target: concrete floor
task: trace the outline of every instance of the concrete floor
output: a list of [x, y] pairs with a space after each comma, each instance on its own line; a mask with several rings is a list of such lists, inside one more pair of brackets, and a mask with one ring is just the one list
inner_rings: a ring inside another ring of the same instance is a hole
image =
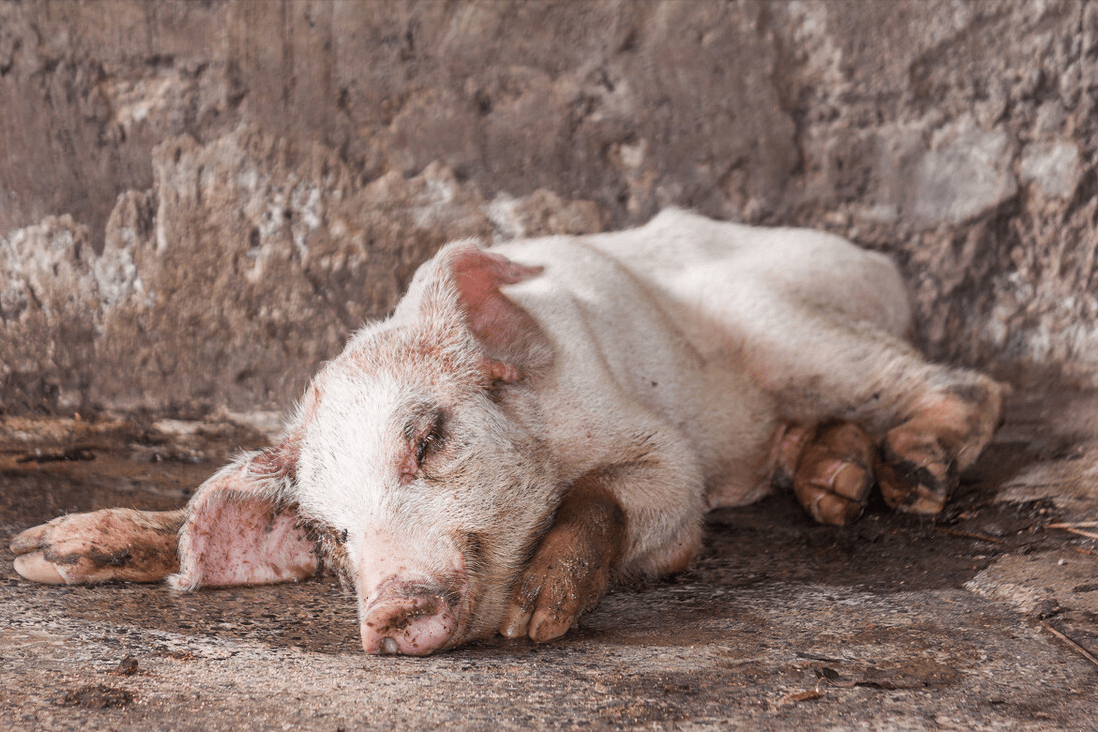
[[944, 515], [932, 520], [894, 514], [876, 503], [854, 527], [836, 528], [811, 524], [788, 494], [712, 516], [706, 550], [690, 571], [665, 583], [619, 588], [563, 640], [540, 646], [500, 638], [424, 659], [365, 656], [360, 649], [353, 605], [331, 578], [292, 585], [176, 594], [161, 586], [45, 587], [24, 582], [12, 571], [8, 540], [19, 530], [64, 512], [119, 505], [147, 508], [174, 508], [232, 450], [262, 442], [260, 434], [218, 424], [0, 419], [0, 717], [17, 730], [118, 729], [574, 729], [597, 728], [666, 729], [1095, 730], [1098, 726], [1098, 665], [1065, 638], [1098, 655], [1098, 540], [1048, 524], [1098, 520], [1098, 394], [1052, 392], [1013, 399], [1007, 422]]

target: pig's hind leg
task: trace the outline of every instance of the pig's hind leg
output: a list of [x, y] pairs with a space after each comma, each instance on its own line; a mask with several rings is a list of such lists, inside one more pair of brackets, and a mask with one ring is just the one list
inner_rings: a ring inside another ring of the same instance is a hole
[[876, 444], [863, 428], [852, 422], [834, 422], [815, 427], [794, 426], [788, 429], [779, 448], [779, 470], [791, 480], [795, 496], [807, 512], [818, 522], [835, 525], [845, 525], [853, 522], [861, 515], [874, 483], [874, 467]]
[[178, 569], [178, 533], [185, 520], [185, 510], [161, 512], [116, 508], [63, 516], [24, 531], [11, 540], [11, 550], [17, 555], [13, 566], [20, 575], [33, 581], [51, 584], [92, 584], [110, 581], [158, 582]]
[[[779, 328], [757, 334], [751, 367], [760, 385], [775, 397], [783, 420], [795, 424], [816, 424], [837, 421], [857, 424], [877, 447], [870, 466], [887, 504], [898, 510], [923, 514], [939, 513], [959, 481], [959, 473], [973, 463], [989, 441], [1001, 415], [1006, 387], [976, 372], [930, 363], [901, 339], [869, 323], [826, 313], [790, 310]], [[835, 497], [858, 501], [865, 482], [841, 464], [866, 469], [865, 439], [835, 436], [820, 443], [809, 443], [798, 466], [799, 496], [814, 517], [829, 523], [849, 521], [860, 509]], [[812, 502], [822, 496], [813, 512]], [[821, 491], [830, 481], [833, 488]]]
[[1005, 388], [988, 378], [969, 372], [958, 372], [971, 377], [969, 381], [960, 380], [946, 384], [939, 390], [928, 389], [886, 434], [880, 444], [875, 467], [877, 478], [884, 500], [895, 509], [911, 513], [934, 514], [940, 512], [958, 483], [960, 472], [973, 463], [989, 440], [1000, 419]]

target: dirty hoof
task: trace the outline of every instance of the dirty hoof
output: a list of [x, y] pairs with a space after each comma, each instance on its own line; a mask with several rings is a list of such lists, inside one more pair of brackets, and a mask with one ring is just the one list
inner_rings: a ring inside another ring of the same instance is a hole
[[798, 464], [793, 483], [795, 495], [807, 512], [818, 522], [834, 525], [845, 525], [857, 519], [861, 514], [873, 483], [873, 459], [876, 448], [870, 436], [856, 424], [844, 422], [822, 428], [804, 451]]
[[584, 613], [594, 609], [607, 590], [611, 571], [621, 559], [625, 538], [625, 516], [614, 496], [597, 477], [585, 477], [577, 481], [565, 496], [549, 531], [542, 541], [532, 560], [518, 577], [500, 629], [501, 634], [510, 638], [526, 636], [537, 642], [549, 641], [564, 635]]
[[955, 460], [935, 436], [924, 432], [914, 431], [901, 426], [889, 432], [880, 447], [876, 469], [878, 480], [884, 500], [892, 508], [903, 512], [932, 515], [940, 512], [958, 484], [958, 473]]
[[50, 584], [90, 584], [109, 581], [151, 582], [160, 580], [178, 569], [177, 548], [178, 532], [183, 516], [182, 512], [143, 512], [126, 509], [109, 509], [100, 511], [62, 516], [44, 524], [27, 529], [13, 538], [10, 547], [16, 557], [13, 563], [15, 571], [28, 580]]
[[546, 537], [534, 558], [521, 575], [515, 586], [500, 633], [509, 638], [528, 636], [536, 642], [546, 642], [560, 637], [573, 627], [580, 616], [597, 606], [605, 592], [609, 582], [610, 562], [569, 531], [555, 531]]

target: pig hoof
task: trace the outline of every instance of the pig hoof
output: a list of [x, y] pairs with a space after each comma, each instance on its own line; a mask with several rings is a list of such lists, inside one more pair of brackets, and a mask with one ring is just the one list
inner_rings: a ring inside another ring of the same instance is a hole
[[513, 603], [508, 609], [507, 614], [500, 629], [500, 633], [505, 637], [512, 639], [520, 638], [526, 636], [528, 632], [530, 620], [532, 616], [532, 610], [520, 603]]
[[883, 498], [889, 506], [899, 511], [926, 515], [939, 514], [959, 481], [956, 463], [948, 452], [934, 436], [897, 428], [889, 433], [880, 448], [876, 469]]
[[501, 634], [509, 638], [528, 636], [536, 642], [547, 642], [562, 636], [573, 627], [582, 614], [594, 608], [605, 592], [608, 581], [608, 567], [596, 559], [573, 555], [560, 555], [550, 560], [545, 552], [539, 552], [534, 563], [524, 574], [513, 593], [511, 603], [500, 630]]
[[379, 650], [380, 654], [385, 655], [400, 655], [400, 650], [399, 645], [395, 639], [391, 637], [385, 637], [380, 641]]
[[182, 519], [181, 512], [140, 512], [127, 509], [110, 509], [88, 513], [67, 515], [24, 531], [12, 539], [10, 549], [17, 556], [12, 565], [20, 575], [31, 581], [52, 584], [91, 584], [110, 581], [152, 582], [160, 580], [178, 568], [177, 547], [178, 539], [177, 532]]
[[588, 475], [573, 483], [558, 509], [553, 525], [516, 583], [500, 632], [511, 639], [527, 635], [537, 643], [552, 640], [565, 634], [583, 613], [593, 610], [607, 590], [611, 569], [619, 562], [625, 546], [626, 520], [620, 504], [599, 475]]
[[794, 476], [794, 492], [800, 503], [817, 522], [834, 525], [844, 525], [852, 522], [860, 516], [873, 484], [872, 468], [875, 445], [867, 433], [855, 424], [844, 422], [823, 428], [805, 449]]
[[509, 638], [528, 636], [536, 642], [546, 642], [563, 636], [573, 625], [581, 613], [577, 595], [566, 586], [570, 583], [555, 581], [547, 576], [539, 580], [528, 574], [525, 582], [520, 583], [520, 591], [516, 591], [500, 633]]
[[45, 559], [41, 552], [28, 553], [16, 557], [13, 563], [14, 570], [24, 578], [32, 581], [47, 584], [66, 584], [67, 580], [61, 573], [55, 564]]

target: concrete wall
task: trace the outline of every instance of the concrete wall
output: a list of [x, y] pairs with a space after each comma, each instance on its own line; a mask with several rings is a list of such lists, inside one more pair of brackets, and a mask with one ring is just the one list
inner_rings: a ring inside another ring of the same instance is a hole
[[64, 411], [108, 407], [197, 415], [224, 406], [235, 410], [282, 409], [296, 397], [308, 376], [366, 318], [386, 314], [419, 262], [449, 238], [591, 231], [639, 223], [672, 202], [729, 220], [824, 227], [896, 256], [917, 299], [923, 344], [935, 357], [980, 366], [1019, 383], [1048, 378], [1098, 386], [1096, 101], [1098, 97], [1098, 4], [1084, 0], [829, 2], [684, 2], [310, 1], [0, 1], [0, 409]]

